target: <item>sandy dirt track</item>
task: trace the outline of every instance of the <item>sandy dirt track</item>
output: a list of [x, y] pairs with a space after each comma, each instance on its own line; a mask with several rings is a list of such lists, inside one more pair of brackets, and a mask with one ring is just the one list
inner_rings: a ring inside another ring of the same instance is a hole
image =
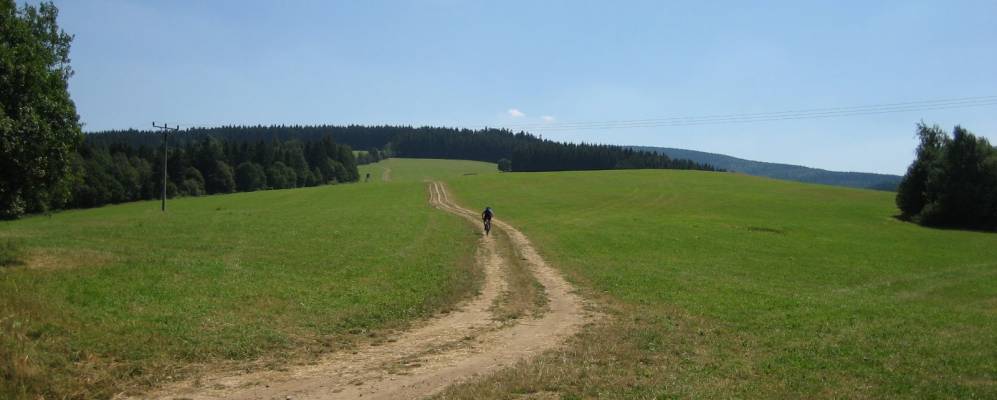
[[[383, 344], [362, 346], [353, 351], [329, 354], [314, 365], [293, 366], [284, 371], [264, 371], [249, 373], [205, 376], [195, 381], [181, 382], [137, 398], [174, 399], [314, 399], [409, 399], [430, 396], [453, 384], [486, 375], [560, 345], [593, 317], [583, 308], [583, 301], [557, 271], [548, 266], [523, 234], [511, 226], [497, 219], [492, 224], [507, 234], [515, 251], [543, 286], [547, 299], [547, 311], [540, 316], [519, 318], [515, 324], [497, 322], [490, 308], [506, 289], [505, 272], [510, 264], [497, 249], [494, 237], [484, 236], [479, 241], [475, 262], [483, 269], [485, 277], [480, 293], [459, 306], [456, 311], [417, 323], [413, 329], [400, 334]], [[451, 201], [444, 184], [431, 181], [428, 186], [430, 205], [464, 218], [481, 227], [480, 214], [461, 207]]]

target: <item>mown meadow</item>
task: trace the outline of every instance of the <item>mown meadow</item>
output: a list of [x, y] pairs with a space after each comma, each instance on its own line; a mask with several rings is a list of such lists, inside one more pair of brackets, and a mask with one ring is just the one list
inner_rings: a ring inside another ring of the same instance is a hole
[[726, 173], [656, 170], [497, 174], [494, 164], [440, 160], [391, 159], [360, 167], [361, 176], [371, 172], [371, 183], [177, 199], [161, 214], [153, 201], [30, 217], [0, 224], [3, 253], [18, 261], [0, 271], [0, 397], [100, 398], [217, 368], [275, 368], [362, 341], [375, 341], [389, 330], [448, 307], [475, 289], [476, 272], [468, 267], [477, 230], [462, 220], [426, 206], [425, 180], [445, 180], [457, 200], [469, 208], [494, 207], [498, 217], [515, 225], [609, 317], [586, 329], [563, 348], [484, 379], [450, 388], [439, 398], [507, 398], [525, 394], [546, 398], [672, 398], [676, 397], [823, 398], [991, 398], [997, 394], [997, 234], [933, 229], [899, 221], [891, 193], [792, 183]]
[[439, 180], [472, 179], [477, 176], [496, 175], [498, 171], [495, 164], [474, 161], [456, 160], [432, 159], [391, 158], [376, 163], [358, 166], [362, 181], [366, 173], [370, 173], [371, 177], [370, 182], [424, 182], [432, 180]]
[[794, 183], [731, 174], [688, 171], [635, 170], [617, 171], [503, 174], [449, 182], [452, 190], [466, 207], [494, 206], [497, 215], [529, 235], [544, 256], [604, 307], [611, 318], [576, 338], [569, 347], [480, 382], [454, 387], [440, 398], [504, 398], [511, 394], [547, 393], [564, 399], [595, 398], [749, 397], [754, 398], [997, 398], [997, 234], [926, 228], [899, 221], [891, 193]]
[[[313, 354], [347, 348], [358, 341], [375, 341], [389, 330], [405, 328], [406, 322], [445, 309], [475, 290], [478, 273], [470, 268], [477, 232], [463, 220], [429, 207], [424, 183], [401, 175], [392, 185], [352, 184], [186, 198], [168, 201], [166, 214], [159, 211], [159, 202], [139, 202], [87, 210], [76, 210], [0, 223], [0, 238], [13, 261], [0, 269], [0, 398], [107, 398], [119, 392], [143, 389], [210, 369], [247, 366], [277, 368], [289, 362], [307, 361]], [[463, 166], [450, 164], [439, 173], [458, 175]]]

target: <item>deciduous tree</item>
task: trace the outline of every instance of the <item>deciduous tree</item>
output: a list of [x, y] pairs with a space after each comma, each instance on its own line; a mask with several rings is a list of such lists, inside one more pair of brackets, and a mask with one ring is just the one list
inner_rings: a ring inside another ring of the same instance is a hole
[[18, 8], [14, 0], [0, 0], [0, 172], [0, 218], [15, 218], [26, 212], [37, 212], [60, 206], [67, 200], [70, 193], [71, 161], [76, 148], [82, 140], [81, 128], [75, 106], [68, 93], [68, 80], [73, 73], [70, 64], [69, 53], [72, 37], [57, 26], [58, 9], [51, 3], [44, 2], [37, 6], [27, 5]]

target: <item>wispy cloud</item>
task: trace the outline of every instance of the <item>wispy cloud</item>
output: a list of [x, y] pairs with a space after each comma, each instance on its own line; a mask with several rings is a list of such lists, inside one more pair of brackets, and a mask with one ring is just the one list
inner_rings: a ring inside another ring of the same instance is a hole
[[557, 120], [556, 119], [554, 116], [546, 115], [545, 115], [541, 117], [541, 118], [544, 123], [551, 123]]
[[525, 117], [526, 114], [517, 109], [513, 108], [512, 108], [507, 111], [508, 115], [514, 118], [518, 118]]

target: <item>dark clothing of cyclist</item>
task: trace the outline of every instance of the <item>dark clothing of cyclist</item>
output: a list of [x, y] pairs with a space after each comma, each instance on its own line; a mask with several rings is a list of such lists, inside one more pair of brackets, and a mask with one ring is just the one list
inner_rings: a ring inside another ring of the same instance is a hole
[[493, 212], [490, 207], [486, 207], [486, 208], [482, 213], [482, 218], [486, 235], [490, 235], [491, 225], [491, 221], [493, 216]]

